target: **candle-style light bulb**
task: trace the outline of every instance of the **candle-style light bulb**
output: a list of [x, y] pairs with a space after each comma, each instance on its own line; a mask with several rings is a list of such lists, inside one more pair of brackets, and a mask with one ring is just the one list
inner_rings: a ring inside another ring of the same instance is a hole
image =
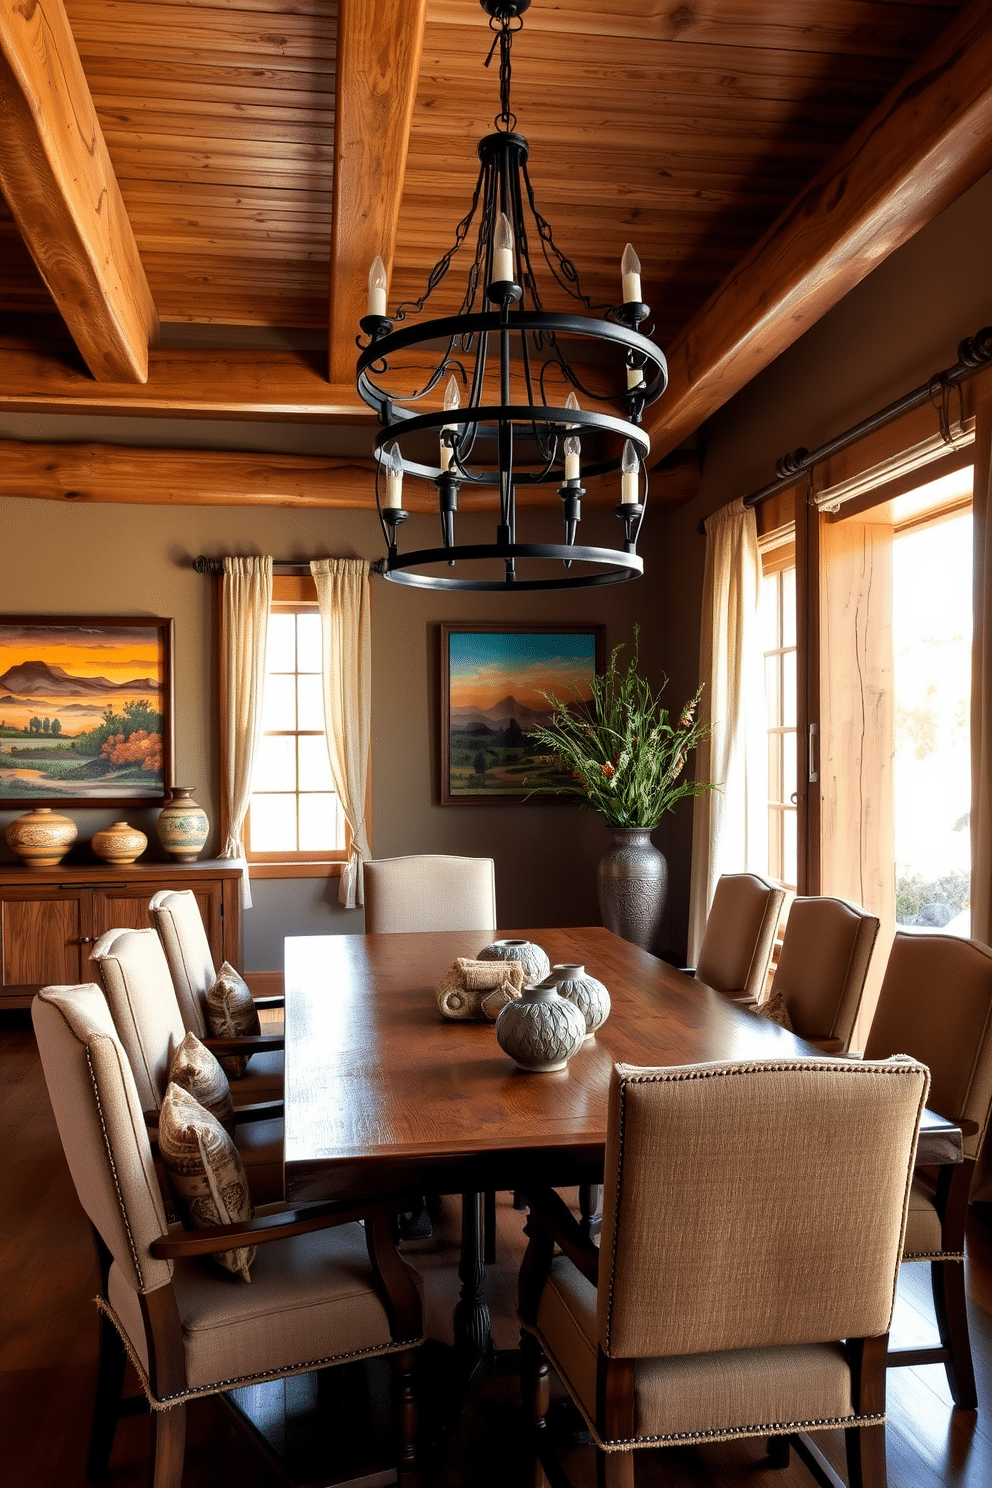
[[628, 439], [625, 443], [621, 465], [622, 478], [621, 487], [621, 504], [637, 504], [639, 500], [638, 484], [639, 462], [636, 450], [632, 442]]
[[513, 237], [509, 219], [506, 214], [501, 212], [498, 217], [493, 238], [493, 282], [512, 282], [514, 277]]
[[[580, 405], [574, 390], [569, 392], [566, 400], [565, 407], [571, 411], [580, 411]], [[566, 426], [571, 429], [580, 427], [579, 425], [571, 423]]]
[[627, 390], [629, 391], [640, 388], [644, 388], [645, 384], [643, 368], [627, 365], [626, 372]]
[[[442, 436], [440, 442], [440, 468], [442, 472], [449, 471], [453, 451], [443, 438], [444, 433], [458, 434], [458, 426], [453, 424], [445, 424], [442, 429]], [[459, 388], [455, 376], [451, 375], [446, 386], [443, 406], [446, 412], [459, 408], [461, 404]]]
[[564, 463], [565, 467], [564, 475], [565, 481], [578, 481], [580, 477], [580, 462], [581, 444], [579, 438], [572, 436], [565, 439], [563, 447], [565, 459]]
[[385, 465], [386, 477], [386, 495], [385, 508], [396, 510], [402, 507], [403, 464], [398, 444], [395, 440], [386, 451]]
[[627, 242], [623, 254], [621, 264], [623, 303], [641, 303], [641, 265], [638, 257], [631, 244]]
[[386, 317], [386, 296], [388, 283], [385, 269], [381, 256], [377, 255], [373, 261], [368, 276], [368, 316]]

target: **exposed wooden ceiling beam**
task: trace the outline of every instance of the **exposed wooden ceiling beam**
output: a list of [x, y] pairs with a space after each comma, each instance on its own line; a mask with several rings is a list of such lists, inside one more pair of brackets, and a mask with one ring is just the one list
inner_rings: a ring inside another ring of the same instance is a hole
[[330, 280], [329, 381], [342, 384], [354, 378], [358, 321], [367, 311], [367, 274], [376, 254], [382, 257], [387, 273], [391, 271], [405, 171], [411, 121], [419, 74], [427, 0], [339, 0], [337, 36], [335, 150]]
[[671, 451], [817, 321], [893, 251], [934, 218], [992, 167], [992, 31], [987, 0], [972, 0], [929, 50], [838, 151], [669, 346], [670, 389], [645, 419], [655, 459]]
[[139, 384], [147, 377], [148, 346], [159, 330], [156, 311], [118, 185], [61, 0], [0, 1], [0, 184], [23, 238], [94, 379]]
[[[91, 443], [71, 444], [0, 440], [0, 494], [47, 500], [165, 505], [285, 506], [368, 510], [376, 507], [372, 460], [279, 454], [148, 448]], [[651, 505], [680, 505], [697, 493], [699, 475], [694, 460], [652, 474]], [[426, 482], [411, 482], [404, 496], [408, 511], [436, 513], [436, 495]], [[475, 491], [462, 487], [459, 504], [463, 512], [496, 510], [495, 494], [488, 490]], [[583, 502], [588, 509], [615, 506], [616, 487], [602, 481], [591, 483]], [[518, 507], [560, 507], [555, 488], [520, 490]]]
[[95, 383], [58, 343], [32, 343], [21, 338], [0, 336], [0, 410], [100, 414], [130, 414], [195, 418], [223, 417], [374, 425], [374, 415], [358, 398], [353, 381], [342, 387], [327, 384], [321, 355], [295, 351], [158, 349], [150, 353], [147, 383]]

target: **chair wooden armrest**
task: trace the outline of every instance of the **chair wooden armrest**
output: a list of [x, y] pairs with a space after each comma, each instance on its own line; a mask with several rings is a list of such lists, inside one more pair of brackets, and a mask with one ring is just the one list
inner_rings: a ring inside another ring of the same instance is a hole
[[236, 1036], [212, 1036], [202, 1039], [203, 1044], [216, 1055], [247, 1055], [255, 1052], [278, 1051], [284, 1048], [284, 1034], [272, 1035], [257, 1034]]
[[284, 1117], [284, 1103], [281, 1099], [247, 1104], [239, 1107], [235, 1107], [233, 1112], [235, 1123], [239, 1124], [280, 1118]]
[[530, 1220], [538, 1224], [562, 1252], [594, 1285], [598, 1284], [599, 1260], [599, 1249], [586, 1234], [579, 1222], [556, 1190], [549, 1189], [525, 1194], [530, 1210]]

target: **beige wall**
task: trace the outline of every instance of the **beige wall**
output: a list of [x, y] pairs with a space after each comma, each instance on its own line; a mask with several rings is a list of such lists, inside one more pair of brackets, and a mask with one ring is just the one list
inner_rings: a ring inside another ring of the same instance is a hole
[[[595, 863], [610, 839], [600, 822], [569, 805], [540, 804], [509, 807], [440, 807], [438, 797], [438, 621], [454, 620], [606, 623], [608, 646], [630, 639], [635, 619], [643, 625], [642, 657], [655, 670], [664, 651], [655, 560], [651, 578], [618, 587], [562, 594], [450, 596], [373, 581], [373, 682], [372, 845], [377, 856], [430, 851], [490, 855], [496, 859], [498, 906], [503, 927], [596, 922]], [[53, 503], [7, 497], [0, 505], [0, 530], [3, 534], [3, 612], [173, 616], [175, 621], [176, 780], [191, 785], [215, 824], [205, 853], [218, 851], [217, 678], [216, 581], [199, 576], [189, 565], [196, 554], [270, 552], [278, 558], [354, 554], [377, 557], [382, 547], [375, 516], [367, 513]], [[253, 889], [255, 908], [245, 915], [244, 965], [249, 971], [280, 967], [283, 934], [361, 931], [362, 912], [346, 912], [336, 902], [337, 880], [258, 880]], [[590, 513], [583, 524], [587, 541], [610, 540], [617, 523], [611, 513]], [[73, 809], [83, 840], [120, 813]], [[483, 541], [489, 530], [479, 518], [462, 521], [459, 532]], [[156, 810], [131, 810], [128, 818], [152, 835]], [[534, 539], [552, 540], [554, 528], [549, 516]], [[17, 813], [0, 813], [0, 828]]]
[[[702, 481], [698, 499], [667, 515], [662, 524], [667, 643], [663, 658], [674, 696], [690, 690], [698, 673], [699, 611], [705, 540], [697, 531], [700, 518], [773, 479], [776, 459], [799, 446], [814, 448], [923, 382], [933, 373], [956, 362], [958, 342], [992, 322], [992, 175], [987, 176], [878, 268], [822, 320], [722, 409], [702, 432]], [[687, 920], [691, 812], [677, 818], [670, 841], [672, 884], [669, 909], [674, 945]]]

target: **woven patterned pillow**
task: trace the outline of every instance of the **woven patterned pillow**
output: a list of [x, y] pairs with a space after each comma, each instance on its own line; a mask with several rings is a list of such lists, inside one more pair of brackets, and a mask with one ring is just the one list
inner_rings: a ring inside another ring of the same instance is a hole
[[793, 1031], [790, 1017], [786, 1005], [784, 994], [780, 991], [774, 994], [764, 1003], [758, 1006], [758, 1010], [761, 1015], [789, 1031]]
[[[178, 1084], [169, 1083], [159, 1115], [158, 1138], [159, 1148], [182, 1219], [187, 1228], [202, 1228], [245, 1221], [255, 1216], [245, 1173], [237, 1149], [217, 1119]], [[212, 1259], [225, 1269], [250, 1282], [249, 1270], [257, 1249], [253, 1246], [215, 1254]]]
[[[213, 984], [207, 994], [206, 1002], [207, 1020], [211, 1033], [218, 1038], [260, 1034], [260, 1022], [250, 990], [236, 970], [224, 961]], [[244, 1074], [251, 1055], [221, 1055], [218, 1060], [227, 1076], [237, 1078]]]
[[197, 1102], [215, 1116], [227, 1132], [233, 1138], [235, 1126], [233, 1105], [228, 1079], [214, 1054], [203, 1045], [191, 1031], [185, 1037], [174, 1054], [169, 1073], [170, 1080], [192, 1095]]

